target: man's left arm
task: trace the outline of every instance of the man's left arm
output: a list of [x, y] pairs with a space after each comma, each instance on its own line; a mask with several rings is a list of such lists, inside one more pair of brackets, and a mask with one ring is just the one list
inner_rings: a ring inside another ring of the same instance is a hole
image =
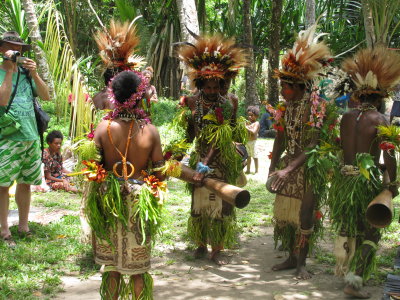
[[50, 97], [48, 88], [45, 82], [42, 80], [37, 72], [37, 67], [36, 62], [28, 58], [26, 58], [26, 59], [22, 65], [22, 67], [28, 70], [29, 70], [30, 75], [35, 83], [37, 95], [43, 100], [47, 101], [51, 100]]

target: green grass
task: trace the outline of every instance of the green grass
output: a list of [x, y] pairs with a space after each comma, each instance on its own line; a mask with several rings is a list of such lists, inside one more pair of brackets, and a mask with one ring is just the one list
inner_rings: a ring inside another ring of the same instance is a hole
[[60, 291], [61, 278], [60, 277], [70, 272], [77, 272], [83, 276], [94, 273], [98, 268], [94, 264], [90, 245], [83, 244], [79, 241], [80, 233], [80, 222], [78, 216], [66, 216], [57, 222], [45, 226], [35, 223], [30, 223], [30, 227], [34, 234], [32, 238], [27, 238], [19, 237], [15, 226], [11, 228], [12, 233], [17, 244], [16, 249], [11, 249], [3, 243], [0, 243], [0, 299], [37, 299], [41, 295], [48, 298]]

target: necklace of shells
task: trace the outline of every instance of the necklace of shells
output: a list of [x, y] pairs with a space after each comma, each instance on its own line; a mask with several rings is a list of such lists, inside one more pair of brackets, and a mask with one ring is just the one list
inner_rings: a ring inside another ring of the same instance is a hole
[[310, 98], [310, 94], [305, 92], [303, 98], [299, 101], [287, 102], [286, 111], [284, 116], [285, 124], [285, 129], [287, 137], [287, 150], [290, 155], [294, 155], [297, 146], [300, 149], [303, 141], [303, 123], [304, 115], [306, 110], [307, 104]]
[[201, 130], [203, 126], [204, 108], [205, 107], [207, 108], [207, 112], [213, 111], [217, 107], [223, 102], [224, 98], [218, 94], [218, 98], [215, 102], [207, 101], [204, 96], [203, 92], [200, 92], [200, 94], [197, 99], [196, 102], [195, 121], [199, 130]]

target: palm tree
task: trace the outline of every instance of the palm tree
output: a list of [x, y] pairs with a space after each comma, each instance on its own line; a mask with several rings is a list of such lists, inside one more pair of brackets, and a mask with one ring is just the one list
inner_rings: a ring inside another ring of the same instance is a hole
[[257, 93], [256, 78], [256, 73], [254, 63], [253, 42], [252, 31], [251, 18], [251, 14], [250, 10], [251, 0], [244, 0], [243, 3], [243, 9], [244, 31], [244, 35], [243, 39], [244, 43], [248, 48], [248, 54], [249, 56], [248, 61], [248, 65], [245, 69], [245, 76], [246, 80], [245, 89], [245, 100], [246, 106], [254, 105], [259, 106], [259, 97]]
[[372, 11], [368, 0], [362, 0], [362, 7], [364, 22], [365, 31], [366, 37], [367, 45], [370, 49], [375, 43], [376, 39], [374, 29], [374, 24], [372, 15]]
[[270, 26], [270, 47], [269, 56], [268, 79], [268, 101], [271, 103], [277, 103], [279, 99], [279, 93], [278, 82], [276, 78], [274, 78], [274, 70], [279, 68], [280, 39], [281, 33], [281, 17], [283, 5], [283, 0], [274, 0], [272, 3], [272, 14]]
[[194, 0], [176, 0], [181, 28], [182, 39], [189, 42], [193, 42], [194, 38], [189, 34], [188, 29], [197, 34], [199, 33], [199, 25], [196, 4]]
[[316, 9], [316, 5], [315, 0], [306, 0], [306, 5], [305, 18], [305, 22], [306, 28], [307, 28], [311, 26], [315, 23], [316, 19], [315, 14]]

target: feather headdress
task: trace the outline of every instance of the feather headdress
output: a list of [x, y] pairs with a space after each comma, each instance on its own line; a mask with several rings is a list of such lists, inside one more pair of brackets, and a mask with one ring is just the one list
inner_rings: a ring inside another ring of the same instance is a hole
[[382, 46], [377, 46], [379, 47], [363, 49], [357, 52], [353, 58], [346, 59], [342, 64], [342, 69], [347, 72], [354, 84], [355, 85], [354, 94], [357, 98], [361, 95], [375, 94], [379, 94], [386, 97], [388, 92], [396, 86], [400, 81], [400, 55]]
[[277, 77], [284, 81], [291, 82], [291, 83], [298, 82], [303, 83], [312, 80], [321, 70], [325, 66], [332, 60], [332, 57], [329, 49], [323, 41], [318, 43], [318, 39], [322, 36], [327, 34], [324, 33], [316, 35], [315, 34], [317, 23], [316, 23], [305, 31], [301, 31], [296, 41], [293, 46], [283, 57], [281, 61], [282, 68], [275, 71]]
[[139, 38], [136, 33], [136, 28], [131, 21], [131, 23], [127, 22], [121, 23], [117, 21], [111, 20], [109, 28], [107, 29], [97, 31], [94, 37], [100, 51], [100, 55], [106, 67], [110, 69], [138, 69], [146, 64], [143, 57], [134, 54], [136, 48], [139, 43]]
[[225, 78], [228, 76], [232, 78], [237, 74], [240, 68], [244, 67], [247, 63], [247, 55], [244, 49], [241, 48], [236, 45], [234, 39], [225, 39], [220, 35], [216, 35], [209, 37], [197, 37], [195, 44], [185, 43], [180, 43], [180, 48], [177, 50], [179, 59], [185, 63], [189, 69], [188, 73], [189, 77], [193, 80], [215, 78]]

